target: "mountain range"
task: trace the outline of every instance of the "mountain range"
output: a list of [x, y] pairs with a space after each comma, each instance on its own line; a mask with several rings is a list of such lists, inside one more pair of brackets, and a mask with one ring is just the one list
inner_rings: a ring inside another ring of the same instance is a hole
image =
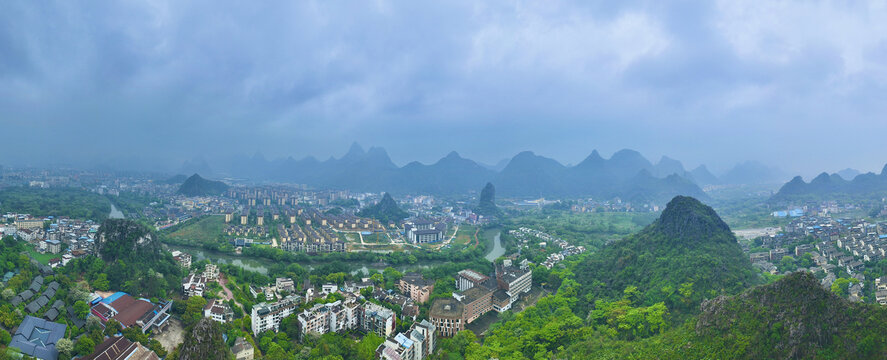
[[[321, 161], [311, 156], [302, 159], [286, 158], [269, 160], [260, 154], [232, 158], [217, 174], [224, 173], [234, 177], [260, 181], [275, 181], [307, 184], [319, 188], [345, 188], [358, 191], [405, 193], [426, 193], [442, 195], [460, 194], [478, 190], [491, 181], [505, 197], [534, 197], [587, 196], [607, 199], [617, 197], [633, 201], [666, 201], [676, 195], [705, 196], [699, 186], [724, 183], [733, 184], [742, 179], [773, 179], [778, 177], [777, 171], [755, 163], [744, 163], [737, 166], [750, 171], [758, 171], [752, 176], [740, 176], [743, 170], [732, 171], [719, 178], [702, 165], [688, 172], [680, 161], [664, 156], [655, 165], [635, 150], [620, 150], [606, 160], [595, 150], [579, 164], [572, 166], [563, 165], [556, 160], [525, 151], [494, 165], [484, 165], [463, 157], [454, 151], [432, 164], [425, 164], [414, 161], [400, 167], [394, 164], [383, 148], [373, 147], [365, 150], [355, 142], [344, 156]], [[199, 169], [213, 173], [203, 158], [196, 158], [183, 164], [183, 169]]]
[[823, 197], [839, 195], [862, 196], [882, 195], [887, 193], [887, 164], [879, 174], [869, 173], [857, 175], [851, 180], [845, 180], [844, 176], [848, 174], [845, 169], [843, 176], [838, 173], [830, 174], [823, 172], [808, 183], [799, 176], [795, 177], [787, 183], [772, 197], [770, 201], [778, 201], [793, 200], [805, 198]]

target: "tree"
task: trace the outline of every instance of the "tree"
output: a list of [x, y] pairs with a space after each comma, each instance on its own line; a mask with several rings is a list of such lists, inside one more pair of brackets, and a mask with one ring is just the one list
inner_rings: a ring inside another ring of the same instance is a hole
[[196, 323], [203, 318], [203, 309], [207, 302], [203, 297], [199, 296], [193, 296], [188, 298], [185, 313], [183, 316], [183, 319], [186, 327], [192, 325]]
[[107, 322], [104, 333], [107, 336], [112, 336], [123, 331], [122, 325], [116, 320], [112, 319], [111, 319]]
[[107, 274], [103, 273], [100, 273], [93, 282], [92, 286], [97, 290], [104, 291], [108, 291], [110, 288], [110, 283], [109, 283]]
[[89, 355], [94, 351], [95, 345], [94, 341], [90, 337], [86, 336], [82, 336], [77, 342], [75, 346], [76, 353], [81, 356]]
[[15, 292], [11, 289], [7, 288], [2, 291], [2, 296], [4, 300], [8, 300], [15, 296]]
[[11, 336], [10, 333], [3, 329], [0, 329], [0, 345], [1, 345], [5, 346], [9, 344], [11, 340]]
[[76, 301], [73, 306], [74, 311], [76, 316], [81, 319], [86, 319], [90, 312], [90, 309], [86, 302], [82, 301]]
[[72, 340], [65, 338], [61, 338], [63, 339], [59, 339], [56, 343], [56, 349], [61, 353], [67, 355], [72, 355], [72, 351], [74, 350], [74, 343]]

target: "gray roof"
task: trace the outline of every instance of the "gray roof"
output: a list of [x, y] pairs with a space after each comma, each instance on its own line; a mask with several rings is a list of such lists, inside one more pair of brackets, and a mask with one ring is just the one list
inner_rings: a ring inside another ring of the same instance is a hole
[[55, 321], [59, 314], [59, 311], [55, 308], [51, 308], [51, 309], [47, 311], [44, 315], [44, 317], [50, 321]]
[[58, 352], [55, 347], [55, 343], [65, 335], [66, 325], [51, 322], [38, 318], [30, 316], [26, 316], [8, 346], [17, 348], [23, 353], [38, 358], [48, 360], [56, 360], [58, 357]]
[[34, 300], [26, 306], [26, 310], [31, 314], [36, 313], [42, 307], [38, 304], [37, 300]]

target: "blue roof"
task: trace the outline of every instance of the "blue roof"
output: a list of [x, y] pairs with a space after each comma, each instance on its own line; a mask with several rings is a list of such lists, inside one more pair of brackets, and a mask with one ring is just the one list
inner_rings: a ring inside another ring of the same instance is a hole
[[58, 352], [55, 347], [55, 343], [65, 335], [66, 325], [47, 321], [43, 319], [30, 316], [26, 316], [8, 346], [17, 348], [23, 353], [38, 358], [48, 360], [56, 360], [58, 357]]
[[117, 292], [101, 300], [102, 303], [109, 304], [113, 302], [122, 296], [127, 294], [124, 292]]
[[880, 240], [881, 239], [883, 239], [887, 238], [887, 235], [879, 235]]

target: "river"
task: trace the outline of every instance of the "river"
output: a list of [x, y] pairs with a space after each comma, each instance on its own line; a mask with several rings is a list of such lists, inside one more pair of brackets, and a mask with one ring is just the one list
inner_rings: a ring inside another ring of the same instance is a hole
[[116, 208], [116, 207], [112, 202], [110, 212], [108, 218], [113, 219], [121, 219], [125, 218], [124, 214], [120, 210]]
[[[169, 250], [177, 250], [185, 252], [193, 256], [193, 261], [199, 261], [208, 259], [214, 263], [227, 264], [232, 264], [246, 270], [258, 272], [262, 274], [268, 274], [268, 264], [269, 260], [261, 258], [247, 256], [233, 255], [225, 253], [207, 250], [195, 247], [176, 245], [168, 245]], [[492, 261], [505, 254], [505, 249], [502, 247], [500, 238], [501, 232], [497, 229], [493, 229], [485, 231], [484, 238], [492, 238], [492, 248], [485, 257], [487, 260]], [[358, 268], [350, 272], [354, 275], [362, 271], [368, 272], [371, 270], [376, 270], [380, 271], [389, 266], [384, 264], [356, 261], [352, 261], [347, 264]], [[441, 261], [425, 261], [420, 264], [408, 264], [393, 266], [392, 267], [403, 273], [428, 268], [432, 266], [445, 263]], [[309, 263], [301, 263], [299, 264], [309, 270], [311, 270], [315, 267]]]

